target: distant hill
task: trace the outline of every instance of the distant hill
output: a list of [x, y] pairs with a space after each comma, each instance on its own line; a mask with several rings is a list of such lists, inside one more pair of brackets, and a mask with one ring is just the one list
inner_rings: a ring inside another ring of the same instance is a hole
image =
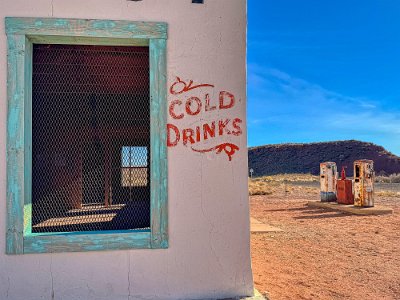
[[342, 166], [347, 166], [346, 174], [351, 177], [353, 172], [352, 168], [354, 160], [361, 159], [372, 159], [375, 164], [375, 170], [378, 175], [386, 175], [394, 173], [400, 173], [400, 157], [396, 156], [380, 146], [370, 143], [352, 140], [342, 141], [301, 144], [278, 144], [252, 147], [248, 149], [249, 161], [249, 167], [254, 170], [253, 176], [258, 176], [288, 173], [310, 173], [315, 175], [319, 175], [319, 162], [330, 161], [336, 162], [340, 172]]

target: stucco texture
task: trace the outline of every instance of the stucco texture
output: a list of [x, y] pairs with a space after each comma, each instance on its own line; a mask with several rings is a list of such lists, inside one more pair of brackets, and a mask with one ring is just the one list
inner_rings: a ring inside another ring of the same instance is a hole
[[[144, 0], [139, 2], [120, 0], [38, 0], [34, 1], [12, 0], [1, 0], [0, 8], [0, 204], [0, 299], [214, 299], [253, 294], [249, 241], [249, 213], [247, 187], [246, 82], [246, 0], [205, 0], [205, 5], [192, 4], [190, 0]], [[233, 119], [240, 119], [241, 130], [236, 130], [236, 134], [229, 134], [223, 129], [216, 137], [184, 144], [182, 140], [168, 148], [169, 212], [169, 249], [46, 254], [24, 255], [5, 255], [6, 193], [6, 128], [7, 111], [6, 82], [7, 71], [6, 40], [3, 18], [7, 16], [79, 18], [143, 21], [162, 21], [168, 23], [167, 59], [168, 89], [178, 76], [186, 82], [193, 79], [193, 84], [211, 84], [215, 86], [195, 88], [186, 94], [174, 95], [168, 92], [168, 102], [179, 99], [184, 103], [189, 96], [195, 96], [204, 101], [205, 93], [209, 94], [211, 105], [217, 104], [217, 108], [206, 111], [203, 104], [201, 111], [195, 115], [187, 115], [183, 106], [175, 106], [176, 112], [185, 112], [185, 117], [175, 120], [169, 115], [168, 122], [180, 129], [191, 128], [214, 121], [230, 119], [230, 126]], [[216, 149], [204, 153], [192, 151], [211, 148], [222, 143], [233, 143], [239, 148], [229, 160], [225, 152], [217, 153]], [[219, 91], [227, 91], [235, 97], [235, 104], [227, 109], [218, 109]]]

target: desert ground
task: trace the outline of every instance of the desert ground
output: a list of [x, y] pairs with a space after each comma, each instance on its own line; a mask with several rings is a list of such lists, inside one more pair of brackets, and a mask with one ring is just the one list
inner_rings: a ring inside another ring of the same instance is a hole
[[346, 213], [307, 207], [306, 202], [319, 199], [319, 186], [318, 177], [309, 175], [278, 175], [249, 180], [251, 216], [264, 223], [280, 228], [281, 232], [251, 233], [252, 263], [255, 286], [264, 295], [273, 300], [282, 299], [400, 299], [400, 183], [376, 183], [375, 188], [376, 192], [375, 203], [393, 208], [395, 212], [391, 215], [371, 216], [359, 216]]

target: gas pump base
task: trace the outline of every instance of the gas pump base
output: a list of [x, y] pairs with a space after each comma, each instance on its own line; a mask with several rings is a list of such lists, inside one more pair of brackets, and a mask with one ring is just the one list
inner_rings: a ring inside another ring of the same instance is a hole
[[333, 192], [320, 192], [321, 202], [332, 202], [336, 201], [337, 198], [335, 193]]
[[308, 201], [307, 206], [309, 207], [320, 208], [324, 209], [344, 212], [357, 215], [378, 215], [393, 214], [393, 209], [389, 207], [382, 206], [368, 207], [357, 207], [353, 205], [350, 205], [338, 204], [334, 202]]

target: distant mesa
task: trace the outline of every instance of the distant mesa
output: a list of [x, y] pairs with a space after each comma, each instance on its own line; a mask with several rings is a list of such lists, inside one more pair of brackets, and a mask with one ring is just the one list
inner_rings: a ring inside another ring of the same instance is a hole
[[339, 169], [343, 166], [347, 166], [346, 175], [353, 176], [352, 166], [354, 161], [360, 159], [372, 159], [374, 162], [374, 167], [377, 175], [387, 175], [395, 173], [400, 173], [400, 157], [391, 153], [381, 146], [370, 143], [354, 140], [348, 140], [344, 141], [340, 141], [298, 144], [277, 144], [253, 147], [248, 148], [249, 162], [249, 167], [254, 170], [253, 176], [260, 176], [290, 173], [310, 173], [315, 175], [319, 175], [319, 162], [330, 161], [336, 162]]

